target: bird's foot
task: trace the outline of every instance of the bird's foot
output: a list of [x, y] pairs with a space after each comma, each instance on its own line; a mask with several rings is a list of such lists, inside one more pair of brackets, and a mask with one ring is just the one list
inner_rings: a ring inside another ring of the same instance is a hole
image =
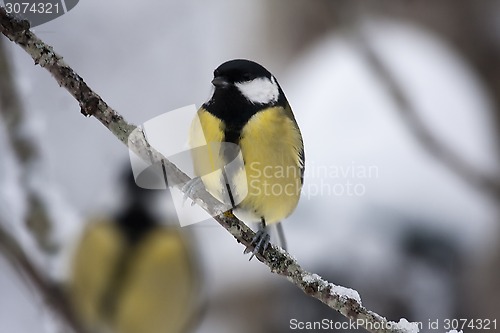
[[[246, 254], [252, 252], [252, 253], [251, 257], [250, 255], [249, 261], [258, 253], [264, 254], [268, 247], [269, 247], [270, 241], [270, 236], [265, 228], [262, 228], [257, 231], [249, 246], [245, 249], [244, 254]], [[251, 249], [252, 246], [254, 246], [253, 252]]]

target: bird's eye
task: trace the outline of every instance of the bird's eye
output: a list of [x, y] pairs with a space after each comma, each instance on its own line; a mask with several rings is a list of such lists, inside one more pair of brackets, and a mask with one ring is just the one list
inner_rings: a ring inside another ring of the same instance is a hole
[[249, 73], [244, 73], [243, 75], [243, 79], [247, 81], [249, 81], [253, 79], [252, 75]]

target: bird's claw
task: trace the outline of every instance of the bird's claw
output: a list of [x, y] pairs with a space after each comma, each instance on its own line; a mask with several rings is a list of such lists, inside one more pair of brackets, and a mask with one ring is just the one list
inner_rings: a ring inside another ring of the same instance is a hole
[[[270, 236], [267, 232], [266, 229], [259, 229], [252, 240], [249, 246], [244, 250], [244, 254], [246, 254], [252, 252], [252, 254], [249, 259], [249, 261], [259, 252], [263, 254], [267, 249], [269, 247], [270, 241]], [[253, 251], [251, 250], [252, 244], [254, 247]]]

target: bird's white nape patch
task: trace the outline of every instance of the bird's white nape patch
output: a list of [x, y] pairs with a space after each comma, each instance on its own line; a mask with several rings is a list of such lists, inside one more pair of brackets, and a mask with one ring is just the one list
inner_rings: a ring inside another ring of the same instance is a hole
[[254, 79], [250, 81], [240, 82], [235, 83], [236, 86], [245, 98], [249, 101], [254, 104], [266, 104], [277, 101], [279, 97], [279, 88], [275, 78], [271, 75], [271, 79], [264, 77]]

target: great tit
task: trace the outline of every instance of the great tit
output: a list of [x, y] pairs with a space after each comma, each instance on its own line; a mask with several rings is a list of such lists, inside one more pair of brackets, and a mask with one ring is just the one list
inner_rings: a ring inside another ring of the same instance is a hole
[[114, 217], [94, 219], [88, 223], [72, 261], [68, 290], [69, 299], [75, 314], [86, 331], [94, 333], [110, 332], [117, 333], [181, 333], [190, 327], [192, 318], [196, 311], [199, 279], [192, 244], [179, 227], [162, 225], [147, 207], [153, 198], [143, 190], [138, 188], [134, 182], [132, 192], [126, 209]]
[[[276, 79], [269, 71], [256, 62], [240, 59], [224, 62], [215, 70], [212, 82], [214, 88], [213, 95], [198, 111], [193, 123], [190, 134], [191, 147], [198, 147], [205, 142], [206, 150], [192, 149], [195, 173], [200, 177], [207, 190], [216, 198], [227, 204], [231, 204], [234, 215], [244, 221], [260, 223], [258, 232], [252, 242], [254, 248], [251, 258], [260, 251], [264, 252], [268, 246], [270, 237], [265, 227], [271, 224], [280, 222], [291, 214], [297, 206], [303, 182], [305, 163], [303, 140], [297, 123], [283, 91]], [[229, 167], [239, 154], [243, 165]], [[244, 252], [250, 252], [250, 245]]]

